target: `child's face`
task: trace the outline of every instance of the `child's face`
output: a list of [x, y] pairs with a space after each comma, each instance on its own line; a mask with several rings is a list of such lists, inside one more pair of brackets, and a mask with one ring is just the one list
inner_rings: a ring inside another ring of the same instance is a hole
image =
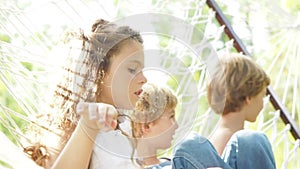
[[262, 109], [263, 107], [263, 100], [266, 95], [266, 87], [264, 87], [262, 91], [258, 94], [256, 96], [252, 97], [249, 104], [250, 108], [249, 114], [248, 114], [246, 118], [248, 119], [245, 119], [251, 122], [255, 122], [258, 115]]
[[158, 149], [166, 149], [170, 147], [171, 147], [171, 143], [173, 139], [173, 135], [175, 134], [175, 131], [178, 127], [177, 120], [176, 122], [175, 115], [175, 111], [176, 110], [172, 109], [164, 112], [162, 116], [160, 116], [160, 118], [156, 120], [151, 124], [150, 123], [151, 131], [148, 136], [149, 137], [156, 138], [152, 140], [156, 143], [153, 143], [153, 147], [154, 146]]
[[108, 70], [105, 75], [101, 97], [103, 102], [111, 104], [119, 108], [132, 109], [139, 97], [137, 96], [140, 94], [142, 85], [147, 81], [142, 72], [141, 72], [144, 67], [144, 61], [143, 48], [141, 44], [132, 42], [128, 42], [128, 44], [123, 45], [117, 55], [113, 56], [111, 59], [111, 64]]

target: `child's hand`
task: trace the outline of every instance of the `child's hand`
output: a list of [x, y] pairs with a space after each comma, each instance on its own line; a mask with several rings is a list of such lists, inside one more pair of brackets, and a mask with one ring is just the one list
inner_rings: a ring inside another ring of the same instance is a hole
[[81, 117], [79, 123], [85, 127], [96, 131], [101, 131], [99, 130], [105, 131], [109, 131], [115, 129], [117, 125], [117, 116], [118, 114], [116, 110], [113, 105], [102, 103], [93, 103], [81, 102], [77, 104], [76, 111]]

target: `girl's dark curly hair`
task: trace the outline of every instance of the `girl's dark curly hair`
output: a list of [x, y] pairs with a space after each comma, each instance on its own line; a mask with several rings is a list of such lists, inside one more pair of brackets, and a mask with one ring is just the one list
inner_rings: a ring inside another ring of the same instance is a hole
[[[29, 148], [25, 148], [25, 152], [31, 156], [35, 160], [39, 160], [38, 164], [44, 166], [48, 166], [47, 162], [41, 160], [52, 160], [56, 158], [51, 156], [51, 154], [55, 154], [62, 149], [77, 125], [78, 117], [76, 114], [75, 109], [78, 102], [97, 102], [97, 96], [101, 95], [100, 84], [110, 64], [111, 57], [119, 52], [123, 45], [132, 42], [143, 44], [142, 36], [136, 31], [127, 26], [119, 26], [116, 24], [102, 19], [98, 19], [93, 24], [90, 33], [86, 34], [82, 31], [75, 33], [68, 33], [73, 39], [79, 39], [82, 43], [79, 54], [70, 54], [66, 64], [63, 68], [64, 72], [62, 80], [56, 87], [54, 94], [54, 98], [51, 104], [51, 113], [44, 113], [39, 119], [39, 123], [51, 129], [51, 131], [57, 131], [60, 140], [56, 149], [55, 148], [56, 153], [39, 153], [34, 152], [40, 152], [39, 148], [43, 147], [46, 151], [50, 148], [42, 142], [41, 139], [37, 139], [40, 143], [35, 143]], [[42, 137], [42, 134], [33, 134], [38, 137]], [[44, 157], [37, 157], [38, 154], [42, 154]], [[35, 145], [39, 145], [36, 150]], [[72, 50], [76, 50], [76, 48], [71, 48]], [[49, 132], [49, 131], [42, 129], [41, 130]], [[33, 130], [34, 133], [37, 130]]]

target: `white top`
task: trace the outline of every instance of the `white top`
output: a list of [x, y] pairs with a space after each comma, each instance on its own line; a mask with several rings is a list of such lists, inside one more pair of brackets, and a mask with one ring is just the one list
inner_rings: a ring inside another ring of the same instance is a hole
[[[133, 163], [131, 159], [133, 149], [131, 144], [127, 137], [122, 134], [119, 130], [112, 130], [114, 131], [104, 132], [100, 132], [97, 136], [96, 140], [95, 141], [94, 149], [92, 155], [89, 169], [118, 169], [122, 168], [131, 169], [136, 169], [139, 167]], [[123, 122], [121, 127], [124, 131], [127, 125], [127, 127], [126, 132], [131, 130], [128, 130], [129, 122]]]

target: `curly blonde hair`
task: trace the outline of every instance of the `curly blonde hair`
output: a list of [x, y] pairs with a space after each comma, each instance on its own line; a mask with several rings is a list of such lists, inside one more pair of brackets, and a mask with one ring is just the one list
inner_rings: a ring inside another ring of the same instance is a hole
[[133, 133], [132, 133], [134, 138], [139, 138], [141, 137], [143, 133], [141, 129], [142, 129], [141, 125], [148, 125], [148, 123], [153, 122], [159, 118], [166, 111], [170, 110], [175, 109], [176, 106], [178, 101], [177, 98], [173, 92], [169, 89], [165, 87], [158, 86], [150, 83], [148, 83], [143, 86], [143, 92], [140, 94], [139, 99], [136, 103], [133, 115], [132, 116], [132, 129]]
[[263, 69], [247, 56], [241, 54], [237, 54], [231, 53], [219, 58], [219, 61], [217, 65], [210, 76], [210, 79], [207, 86], [207, 95], [208, 101], [211, 107], [215, 113], [219, 114], [239, 111], [243, 106], [245, 102], [246, 97], [253, 97], [260, 93], [262, 90], [270, 84], [270, 79]]

